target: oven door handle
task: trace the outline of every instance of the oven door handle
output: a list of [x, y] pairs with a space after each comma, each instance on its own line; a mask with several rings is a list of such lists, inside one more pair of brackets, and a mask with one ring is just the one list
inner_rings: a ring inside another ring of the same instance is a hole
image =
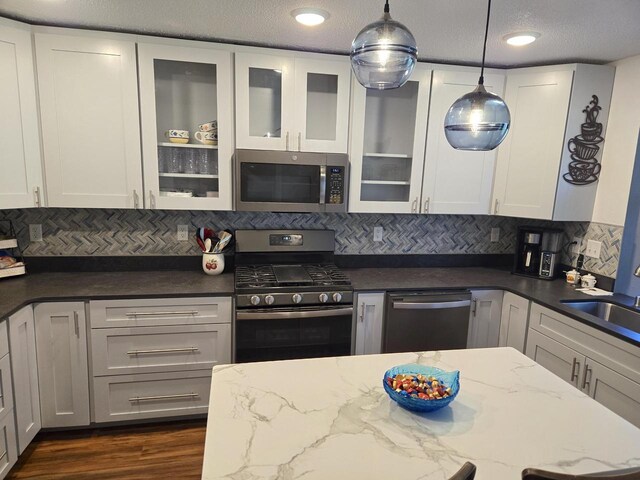
[[322, 317], [329, 317], [347, 315], [353, 315], [353, 307], [345, 307], [347, 308], [330, 309], [306, 311], [272, 311], [274, 312], [264, 311], [257, 312], [255, 311], [237, 311], [236, 314], [237, 321], [252, 320], [292, 319]]

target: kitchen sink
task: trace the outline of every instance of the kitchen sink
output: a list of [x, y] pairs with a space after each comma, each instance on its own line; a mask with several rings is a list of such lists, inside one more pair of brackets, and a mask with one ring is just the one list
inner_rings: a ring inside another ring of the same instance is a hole
[[602, 300], [584, 301], [567, 301], [560, 302], [569, 307], [597, 317], [603, 320], [631, 330], [640, 333], [640, 311], [625, 307]]

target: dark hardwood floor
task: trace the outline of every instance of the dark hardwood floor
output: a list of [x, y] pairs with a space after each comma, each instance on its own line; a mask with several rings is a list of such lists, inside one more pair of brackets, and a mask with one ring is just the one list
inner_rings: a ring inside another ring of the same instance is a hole
[[155, 480], [165, 478], [174, 478], [182, 480], [200, 479], [203, 459], [206, 420], [198, 420], [171, 423], [48, 433], [40, 433], [20, 457], [8, 476], [7, 480], [29, 479], [66, 480], [102, 480], [107, 479], [130, 480]]

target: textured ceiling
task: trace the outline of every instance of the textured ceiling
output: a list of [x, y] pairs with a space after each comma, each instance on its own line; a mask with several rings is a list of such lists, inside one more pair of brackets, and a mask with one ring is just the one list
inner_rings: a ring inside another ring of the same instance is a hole
[[[355, 34], [365, 25], [381, 16], [383, 1], [361, 0], [0, 0], [0, 15], [43, 24], [156, 34], [169, 36], [217, 40], [309, 50], [346, 53]], [[608, 62], [640, 53], [640, 0], [494, 0], [486, 62], [496, 66], [528, 65], [572, 61]], [[487, 2], [480, 0], [390, 0], [392, 17], [408, 26], [417, 39], [420, 59], [441, 62], [477, 64], [481, 55], [481, 46]], [[332, 15], [322, 26], [311, 28], [296, 24], [289, 12], [298, 7], [316, 7], [326, 9]], [[501, 39], [506, 33], [533, 29], [543, 35], [531, 46], [516, 48], [506, 45]]]

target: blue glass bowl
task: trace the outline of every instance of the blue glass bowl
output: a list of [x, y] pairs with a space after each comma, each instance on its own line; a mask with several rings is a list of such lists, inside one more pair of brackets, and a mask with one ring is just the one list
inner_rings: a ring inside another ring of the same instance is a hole
[[[460, 372], [458, 371], [446, 372], [438, 368], [413, 364], [407, 364], [394, 367], [385, 372], [383, 379], [383, 387], [390, 398], [398, 403], [402, 407], [409, 410], [421, 412], [425, 412], [434, 411], [447, 406], [454, 400], [458, 393], [460, 388], [459, 378]], [[452, 392], [450, 396], [440, 399], [427, 400], [409, 396], [405, 396], [397, 392], [387, 384], [386, 379], [389, 377], [393, 377], [398, 374], [421, 374], [427, 376], [433, 376], [440, 382], [451, 389]]]

